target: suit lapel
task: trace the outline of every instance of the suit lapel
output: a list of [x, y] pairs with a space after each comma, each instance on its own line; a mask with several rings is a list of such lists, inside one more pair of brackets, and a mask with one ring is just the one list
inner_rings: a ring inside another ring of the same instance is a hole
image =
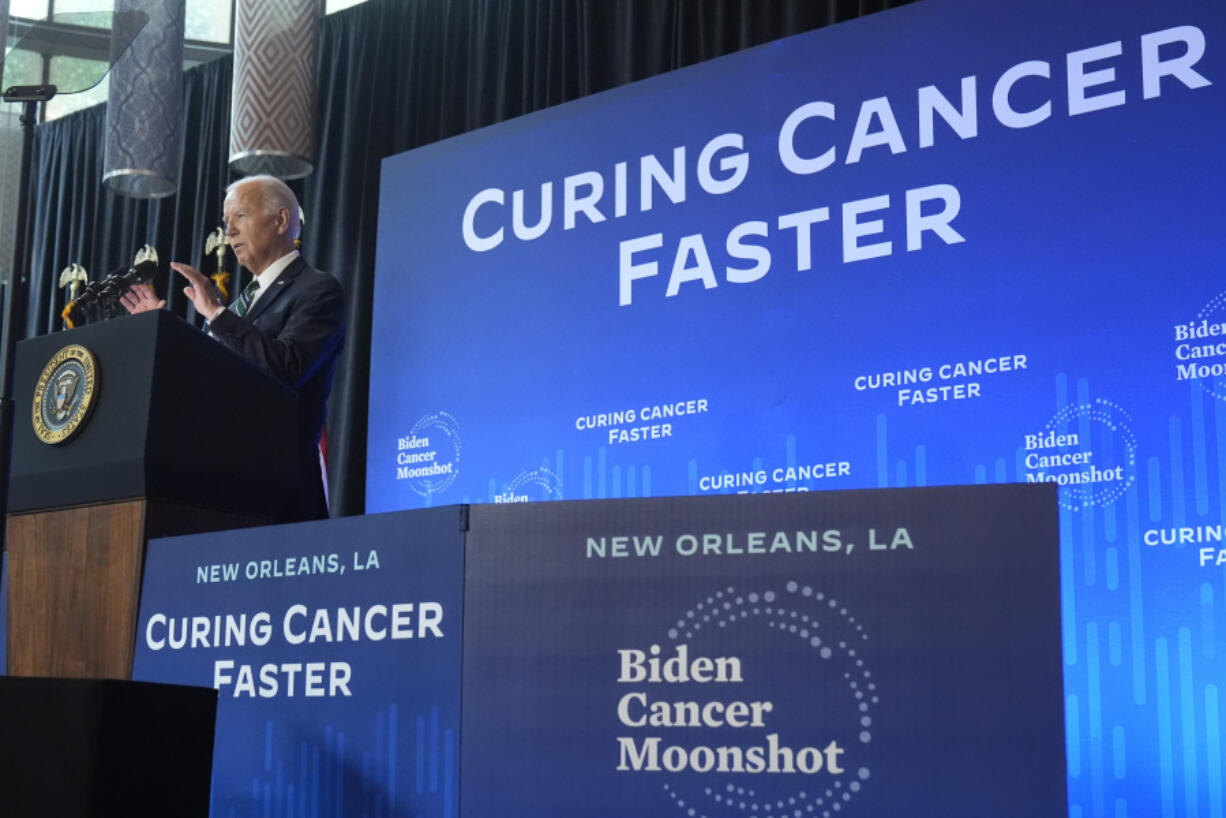
[[278, 277], [269, 288], [243, 316], [248, 321], [253, 322], [277, 300], [288, 288], [305, 267], [305, 260], [299, 255], [290, 264]]

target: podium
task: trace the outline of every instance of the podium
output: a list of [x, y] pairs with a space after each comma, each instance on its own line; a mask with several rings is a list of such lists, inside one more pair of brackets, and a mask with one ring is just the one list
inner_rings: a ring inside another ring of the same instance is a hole
[[[17, 345], [14, 375], [15, 413], [7, 526], [9, 585], [8, 672], [13, 676], [130, 679], [136, 632], [144, 547], [148, 539], [270, 523], [292, 495], [296, 481], [294, 453], [298, 409], [296, 393], [170, 312], [158, 310], [24, 341]], [[36, 432], [35, 393], [43, 377], [43, 418], [56, 404], [44, 371], [69, 345], [88, 349], [93, 361], [91, 409], [71, 435], [59, 442], [46, 443]]]

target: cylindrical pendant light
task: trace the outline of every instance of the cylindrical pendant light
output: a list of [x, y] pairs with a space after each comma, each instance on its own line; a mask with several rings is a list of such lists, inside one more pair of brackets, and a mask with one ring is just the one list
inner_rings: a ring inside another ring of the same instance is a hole
[[108, 100], [103, 183], [114, 192], [134, 198], [162, 198], [176, 192], [180, 145], [179, 128], [182, 93], [184, 27], [184, 0], [116, 0], [115, 12], [138, 11], [148, 15], [148, 22], [112, 69]]
[[243, 175], [267, 174], [284, 179], [301, 178], [314, 170], [314, 126], [318, 27], [317, 0], [241, 0], [237, 2], [229, 164], [234, 171]]

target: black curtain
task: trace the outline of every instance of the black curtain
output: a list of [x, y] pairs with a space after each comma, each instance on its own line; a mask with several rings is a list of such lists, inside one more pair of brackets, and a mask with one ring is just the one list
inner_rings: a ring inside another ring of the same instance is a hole
[[[905, 0], [374, 0], [324, 19], [321, 37], [315, 172], [294, 185], [306, 212], [303, 253], [314, 265], [338, 276], [346, 289], [348, 335], [329, 408], [330, 474], [334, 515], [363, 513], [371, 309], [381, 159], [414, 147], [757, 44], [909, 2]], [[36, 180], [27, 336], [59, 329], [63, 295], [57, 288], [59, 271], [72, 262], [85, 263], [93, 278], [130, 263], [137, 248], [151, 243], [163, 258], [202, 265], [205, 236], [220, 223], [223, 190], [233, 178], [227, 167], [232, 60], [227, 57], [185, 72], [179, 194], [156, 202], [137, 202], [107, 193], [100, 184], [105, 120], [103, 105], [37, 128], [34, 153]], [[156, 284], [171, 308], [190, 318], [190, 304], [167, 272]], [[252, 408], [236, 407], [232, 423]]]
[[[201, 265], [205, 236], [221, 223], [220, 204], [228, 181], [229, 107], [232, 61], [227, 57], [184, 73], [183, 117], [180, 128], [179, 192], [176, 196], [154, 201], [140, 201], [115, 195], [101, 185], [106, 117], [103, 104], [36, 128], [33, 157], [36, 190], [33, 196], [30, 288], [27, 317], [27, 334], [40, 334], [62, 328], [60, 313], [65, 299], [57, 287], [59, 271], [72, 262], [84, 263], [93, 279], [132, 263], [135, 252], [147, 242], [158, 250], [163, 269], [171, 259]], [[183, 314], [191, 305], [178, 286], [168, 287], [168, 276], [157, 282], [159, 292], [167, 295], [170, 307]]]

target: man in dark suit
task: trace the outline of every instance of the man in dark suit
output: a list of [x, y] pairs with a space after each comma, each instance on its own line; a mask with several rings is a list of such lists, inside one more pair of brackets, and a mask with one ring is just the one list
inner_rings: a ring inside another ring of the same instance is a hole
[[[170, 266], [188, 282], [184, 290], [199, 314], [206, 318], [210, 333], [223, 344], [298, 391], [300, 408], [298, 443], [296, 453], [298, 472], [303, 477], [293, 508], [277, 510], [279, 521], [327, 518], [328, 512], [318, 451], [336, 361], [344, 341], [343, 293], [338, 280], [307, 265], [294, 246], [301, 229], [297, 199], [285, 183], [270, 176], [252, 176], [233, 183], [227, 190], [224, 208], [227, 236], [240, 265], [250, 271], [254, 279], [227, 307], [221, 304], [212, 282], [201, 271], [180, 262]], [[126, 308], [133, 313], [166, 306], [148, 285], [137, 285], [122, 297]]]

